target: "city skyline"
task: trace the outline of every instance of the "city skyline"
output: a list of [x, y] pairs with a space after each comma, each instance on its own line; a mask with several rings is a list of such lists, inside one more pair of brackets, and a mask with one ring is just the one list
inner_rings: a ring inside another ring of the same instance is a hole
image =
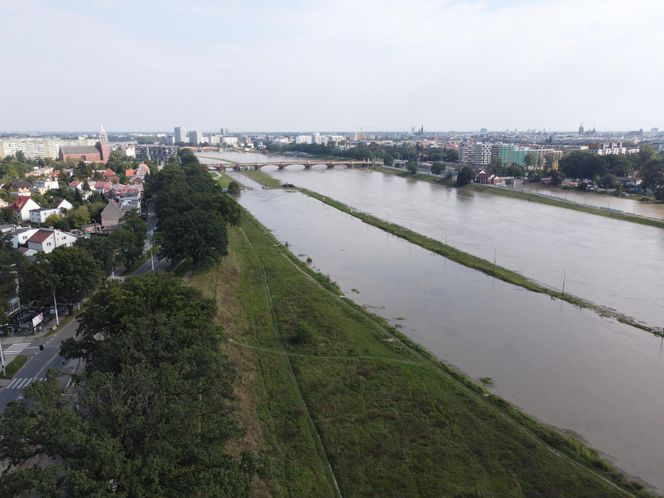
[[427, 130], [532, 129], [575, 131], [581, 121], [600, 130], [625, 130], [659, 128], [663, 106], [656, 98], [657, 83], [664, 78], [664, 70], [653, 64], [664, 52], [657, 35], [664, 5], [653, 0], [621, 1], [431, 1], [419, 0], [405, 4], [372, 0], [359, 4], [344, 0], [331, 5], [320, 2], [289, 2], [277, 5], [256, 1], [241, 5], [197, 0], [187, 4], [168, 2], [57, 2], [7, 0], [2, 5], [7, 21], [0, 38], [11, 49], [0, 63], [0, 71], [14, 76], [3, 81], [3, 93], [8, 97], [0, 117], [0, 130], [95, 130], [101, 121], [110, 130], [170, 130], [175, 122], [206, 130], [218, 129], [218, 122], [234, 130], [275, 131], [332, 130], [399, 131], [423, 124]]

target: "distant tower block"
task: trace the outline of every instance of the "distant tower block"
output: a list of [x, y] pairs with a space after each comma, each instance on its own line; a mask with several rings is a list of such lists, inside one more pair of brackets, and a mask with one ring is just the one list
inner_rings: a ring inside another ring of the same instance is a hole
[[106, 132], [105, 131], [103, 126], [100, 127], [99, 138], [99, 142], [102, 143], [108, 143], [108, 137]]

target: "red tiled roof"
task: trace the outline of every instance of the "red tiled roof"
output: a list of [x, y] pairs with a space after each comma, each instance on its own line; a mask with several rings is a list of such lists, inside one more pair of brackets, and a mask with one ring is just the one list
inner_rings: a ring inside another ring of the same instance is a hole
[[39, 244], [43, 243], [46, 239], [52, 235], [54, 233], [51, 231], [39, 229], [33, 236], [28, 239], [28, 242], [39, 243]]
[[12, 205], [15, 210], [20, 210], [26, 205], [29, 200], [31, 200], [31, 197], [27, 196], [21, 196], [17, 198], [17, 199]]
[[136, 169], [127, 169], [125, 172], [125, 176], [127, 177], [131, 177], [136, 176]]

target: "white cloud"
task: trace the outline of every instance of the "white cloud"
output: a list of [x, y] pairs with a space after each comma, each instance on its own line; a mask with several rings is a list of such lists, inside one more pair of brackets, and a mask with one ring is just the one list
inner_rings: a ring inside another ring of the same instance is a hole
[[[658, 33], [664, 14], [664, 2], [649, 0], [520, 1], [511, 3], [414, 0], [407, 2], [380, 0], [264, 4], [211, 2], [167, 2], [111, 13], [109, 2], [97, 2], [94, 8], [52, 8], [38, 2], [13, 0], [3, 8], [13, 21], [0, 35], [3, 46], [12, 48], [3, 62], [18, 77], [3, 81], [3, 93], [12, 95], [0, 116], [0, 129], [42, 128], [55, 129], [95, 128], [102, 121], [108, 129], [166, 129], [177, 123], [212, 130], [221, 125], [235, 129], [402, 129], [422, 123], [429, 129], [523, 128], [527, 127], [574, 128], [582, 120], [601, 129], [658, 126], [663, 109], [656, 93], [664, 75], [660, 62], [664, 51]], [[77, 73], [76, 66], [92, 70]]]

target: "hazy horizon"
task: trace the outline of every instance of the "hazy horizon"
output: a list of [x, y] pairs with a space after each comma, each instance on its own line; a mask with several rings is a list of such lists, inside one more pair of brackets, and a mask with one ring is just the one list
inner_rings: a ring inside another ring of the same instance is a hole
[[285, 2], [278, 5], [261, 0], [240, 4], [205, 0], [182, 2], [83, 0], [2, 0], [4, 25], [0, 40], [10, 49], [0, 61], [4, 101], [0, 115], [0, 130], [96, 130], [101, 123], [108, 130], [170, 130], [176, 125], [198, 130], [325, 130], [406, 131], [424, 124], [425, 130], [534, 129], [573, 131], [583, 122], [588, 130], [635, 130], [659, 127], [664, 105], [656, 96], [664, 71], [657, 63], [664, 53], [659, 34], [664, 3], [656, 1], [544, 0], [390, 1]]

